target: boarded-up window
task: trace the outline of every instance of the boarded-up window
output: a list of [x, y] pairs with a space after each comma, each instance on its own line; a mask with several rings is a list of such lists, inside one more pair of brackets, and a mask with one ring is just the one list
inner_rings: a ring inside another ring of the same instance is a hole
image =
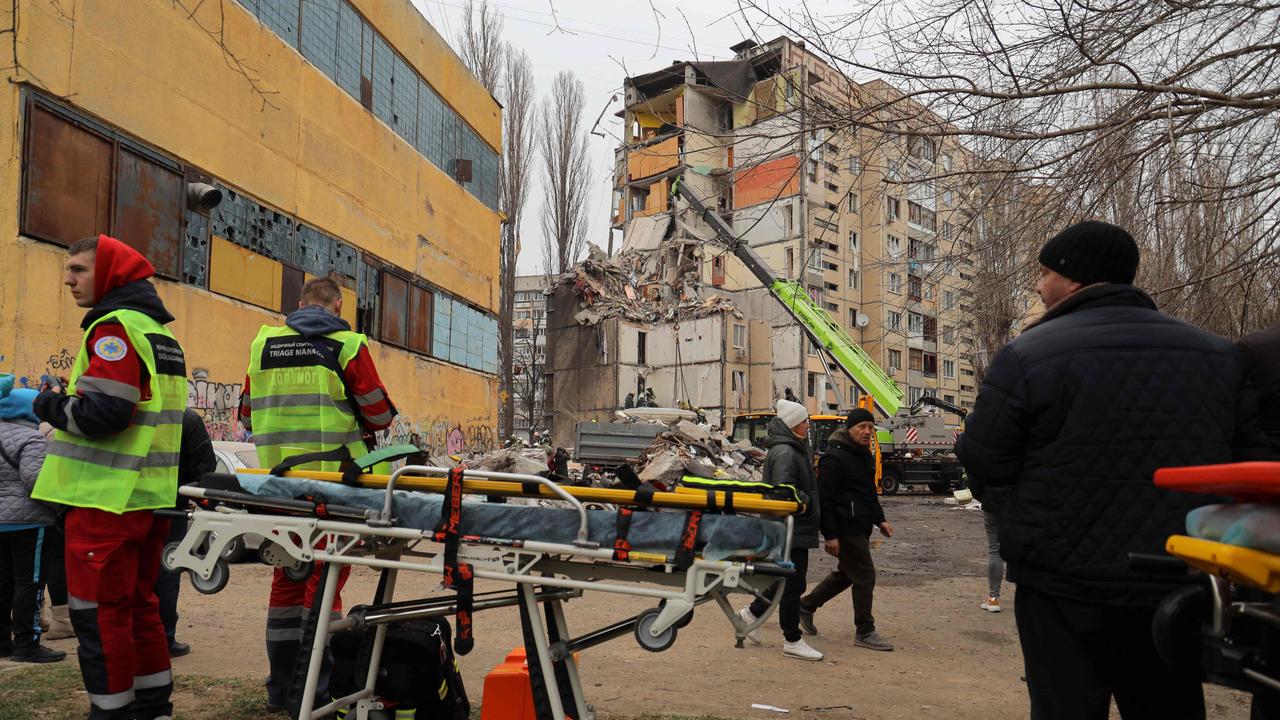
[[287, 315], [299, 308], [303, 286], [305, 282], [305, 273], [300, 269], [286, 265], [282, 268], [282, 280], [280, 313]]
[[76, 125], [33, 103], [30, 107], [24, 162], [25, 174], [22, 233], [63, 245], [69, 245], [77, 239], [109, 232], [111, 196], [112, 142]]
[[413, 350], [428, 354], [431, 350], [431, 336], [430, 331], [433, 319], [432, 314], [432, 292], [414, 285], [410, 290], [410, 300], [408, 331], [408, 347]]
[[122, 147], [119, 156], [116, 191], [114, 233], [118, 239], [142, 253], [152, 264], [160, 275], [171, 278], [179, 278], [181, 249], [184, 184], [182, 175], [149, 159]]
[[381, 320], [381, 329], [380, 338], [384, 341], [403, 347], [407, 346], [408, 286], [407, 281], [397, 276], [384, 272], [382, 277]]

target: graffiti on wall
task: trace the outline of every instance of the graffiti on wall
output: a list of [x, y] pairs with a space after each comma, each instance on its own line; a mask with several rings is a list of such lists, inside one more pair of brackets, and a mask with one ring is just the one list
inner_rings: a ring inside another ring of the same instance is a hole
[[496, 428], [480, 420], [461, 422], [445, 417], [417, 421], [400, 414], [393, 421], [391, 426], [377, 434], [379, 447], [401, 444], [411, 444], [422, 448], [426, 453], [434, 455], [450, 455], [474, 452], [485, 452], [496, 448]]
[[43, 370], [20, 375], [17, 379], [18, 386], [23, 388], [38, 389], [47, 384], [58, 383], [67, 376], [74, 365], [75, 357], [67, 348], [62, 348], [56, 353], [50, 355], [45, 361]]
[[238, 408], [243, 385], [239, 383], [222, 383], [208, 380], [208, 372], [198, 368], [193, 371], [193, 379], [188, 380], [188, 406], [201, 415], [212, 440], [217, 441], [247, 441], [250, 435], [238, 419]]

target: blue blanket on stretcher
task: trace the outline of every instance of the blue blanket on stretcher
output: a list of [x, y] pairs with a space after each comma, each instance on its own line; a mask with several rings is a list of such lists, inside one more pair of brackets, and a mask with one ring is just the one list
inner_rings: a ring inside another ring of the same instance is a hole
[[1203, 506], [1190, 511], [1186, 518], [1187, 532], [1193, 537], [1272, 553], [1280, 554], [1280, 507], [1251, 503], [1235, 503]]
[[[570, 544], [575, 540], [580, 518], [575, 509], [477, 501], [464, 499], [460, 534], [508, 540], [526, 540]], [[785, 526], [783, 520], [748, 516], [707, 514], [702, 517], [698, 535], [697, 551], [707, 560], [749, 559], [781, 561], [785, 538]], [[382, 510], [386, 491], [346, 486], [338, 483], [246, 473], [237, 475], [241, 489], [256, 496], [291, 499], [303, 496], [323, 497], [327, 503]], [[634, 551], [671, 554], [679, 542], [686, 524], [686, 513], [682, 511], [657, 510], [634, 513], [627, 537]], [[435, 493], [396, 490], [392, 515], [397, 526], [428, 530], [436, 528], [442, 515], [443, 495]], [[616, 512], [588, 509], [589, 538], [604, 548], [612, 548], [616, 535]]]

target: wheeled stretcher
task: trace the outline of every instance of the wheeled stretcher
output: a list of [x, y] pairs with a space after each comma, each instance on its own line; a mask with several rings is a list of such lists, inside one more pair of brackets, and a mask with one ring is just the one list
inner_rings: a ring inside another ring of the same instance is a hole
[[[734, 628], [738, 644], [773, 612], [745, 625], [726, 596], [736, 591], [779, 602], [782, 578], [790, 573], [791, 516], [797, 503], [721, 491], [660, 492], [566, 487], [539, 476], [408, 465], [388, 476], [311, 472], [214, 474], [180, 492], [196, 501], [185, 538], [166, 548], [162, 561], [167, 568], [186, 570], [200, 592], [217, 592], [227, 585], [230, 569], [220, 554], [230, 542], [248, 533], [262, 536], [261, 560], [283, 568], [293, 579], [306, 579], [317, 561], [325, 563], [318, 610], [310, 614], [302, 645], [311, 649], [304, 668], [301, 656], [294, 680], [298, 718], [316, 718], [345, 707], [362, 720], [381, 708], [373, 690], [387, 625], [411, 619], [452, 614], [457, 615], [457, 651], [465, 655], [473, 639], [471, 613], [482, 609], [519, 605], [535, 695], [542, 690], [549, 717], [592, 718], [578, 676], [573, 653], [629, 633], [643, 648], [656, 652], [669, 648], [698, 605], [714, 600]], [[338, 629], [376, 627], [365, 688], [316, 709], [314, 700], [328, 635]], [[653, 599], [653, 608], [575, 639], [568, 634], [563, 601], [591, 590]], [[384, 573], [372, 605], [354, 607], [344, 620], [330, 621], [339, 572], [344, 564], [378, 568]], [[395, 579], [398, 572], [439, 573], [452, 595], [395, 602]], [[513, 583], [510, 592], [473, 594], [473, 579]], [[560, 500], [559, 507], [502, 502], [506, 497]], [[588, 509], [587, 504], [608, 505], [615, 509]], [[488, 501], [463, 500], [480, 494]]]
[[[1213, 538], [1172, 535], [1165, 546], [1169, 554], [1206, 574], [1207, 586], [1191, 586], [1167, 598], [1157, 614], [1156, 645], [1167, 657], [1180, 655], [1198, 660], [1208, 681], [1254, 693], [1254, 717], [1274, 717], [1280, 710], [1280, 555], [1273, 551], [1280, 543], [1275, 525], [1261, 525], [1251, 534], [1224, 537]], [[1249, 462], [1232, 464], [1159, 469], [1155, 474], [1155, 484], [1166, 489], [1231, 497], [1238, 502], [1256, 503], [1252, 507], [1280, 505], [1280, 462]], [[1197, 638], [1179, 651], [1176, 636]], [[1248, 510], [1248, 506], [1221, 505], [1199, 510], [1235, 509]], [[1177, 620], [1184, 615], [1192, 620]], [[1183, 632], [1192, 624], [1191, 633]], [[1188, 530], [1193, 524], [1189, 515]]]

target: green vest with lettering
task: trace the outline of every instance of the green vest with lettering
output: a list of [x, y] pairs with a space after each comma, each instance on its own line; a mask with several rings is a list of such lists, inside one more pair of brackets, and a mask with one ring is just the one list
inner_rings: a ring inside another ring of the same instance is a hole
[[74, 395], [77, 382], [89, 365], [88, 339], [100, 323], [111, 322], [121, 324], [148, 375], [149, 397], [139, 400], [129, 427], [118, 434], [91, 439], [61, 430], [56, 431], [32, 494], [33, 498], [75, 507], [94, 508], [115, 513], [173, 507], [176, 499], [183, 416], [188, 401], [184, 352], [174, 336], [161, 324], [141, 312], [126, 309], [114, 311], [95, 321], [87, 330], [70, 377], [68, 392]]
[[[366, 454], [361, 427], [343, 381], [342, 372], [367, 341], [364, 335], [349, 331], [339, 331], [312, 338], [306, 338], [287, 326], [263, 326], [252, 345], [248, 371], [253, 439], [261, 466], [270, 469], [286, 458], [305, 453], [328, 451], [345, 445], [354, 459]], [[340, 463], [327, 461], [304, 464], [297, 469], [340, 471]]]

